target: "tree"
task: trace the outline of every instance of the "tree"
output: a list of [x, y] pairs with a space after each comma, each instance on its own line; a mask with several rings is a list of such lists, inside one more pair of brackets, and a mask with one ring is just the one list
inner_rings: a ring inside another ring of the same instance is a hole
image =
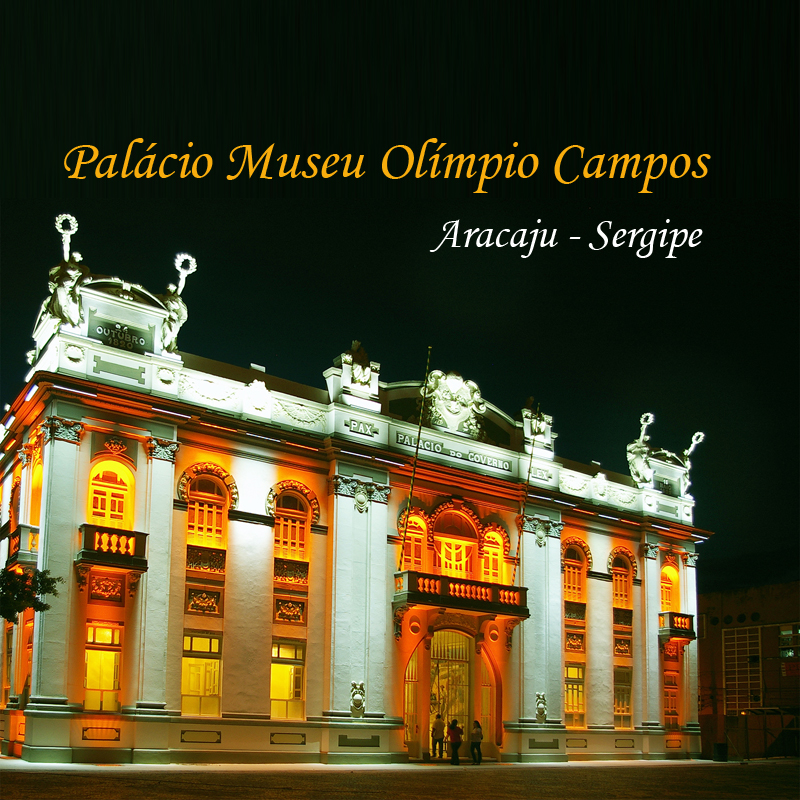
[[0, 616], [9, 622], [16, 623], [20, 613], [29, 608], [35, 611], [47, 611], [51, 606], [40, 598], [48, 594], [58, 595], [56, 587], [58, 583], [64, 583], [63, 578], [50, 576], [49, 571], [35, 569], [29, 572], [25, 571], [19, 572], [8, 570], [0, 572]]

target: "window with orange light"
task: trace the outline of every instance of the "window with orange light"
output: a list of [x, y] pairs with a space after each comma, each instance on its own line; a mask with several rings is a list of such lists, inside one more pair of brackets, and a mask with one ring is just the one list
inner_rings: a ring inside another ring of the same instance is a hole
[[564, 707], [565, 727], [570, 728], [582, 728], [585, 724], [585, 665], [580, 663], [566, 663], [565, 668], [565, 686]]
[[616, 556], [613, 561], [611, 570], [613, 586], [613, 603], [614, 607], [627, 609], [632, 607], [631, 600], [632, 571], [631, 566], [626, 558], [622, 556]]
[[503, 544], [500, 535], [495, 532], [491, 531], [486, 533], [484, 540], [484, 545], [482, 563], [482, 580], [488, 582], [499, 584], [504, 584], [504, 578]]
[[565, 551], [563, 559], [563, 585], [564, 601], [585, 602], [585, 565], [583, 553], [577, 546], [568, 546]]
[[[424, 544], [426, 536], [424, 523], [417, 517], [411, 516], [408, 521], [408, 523], [405, 533], [405, 541], [403, 547], [402, 570], [419, 571], [423, 571]], [[400, 529], [400, 535], [403, 535], [404, 522]]]
[[454, 511], [444, 511], [436, 520], [434, 527], [434, 569], [441, 574], [464, 579], [472, 579], [475, 571], [474, 564], [477, 541], [477, 533], [471, 521], [465, 516]]
[[187, 493], [187, 544], [218, 549], [227, 549], [227, 508], [229, 497], [227, 490], [215, 477], [203, 475], [192, 480]]
[[121, 463], [113, 460], [103, 460], [92, 465], [89, 479], [88, 514], [89, 523], [101, 526], [129, 530], [133, 529], [134, 517], [134, 493], [135, 479], [130, 469]]
[[277, 498], [275, 508], [275, 557], [305, 561], [309, 526], [310, 509], [305, 500], [298, 495], [290, 492], [284, 492]]
[[662, 569], [661, 576], [661, 612], [676, 612], [680, 611], [679, 593], [679, 578], [677, 570], [672, 565], [667, 565]]
[[85, 655], [84, 700], [84, 710], [89, 711], [108, 711], [115, 712], [119, 710], [120, 669], [122, 645], [121, 636], [121, 626], [111, 622], [89, 622], [87, 626]]

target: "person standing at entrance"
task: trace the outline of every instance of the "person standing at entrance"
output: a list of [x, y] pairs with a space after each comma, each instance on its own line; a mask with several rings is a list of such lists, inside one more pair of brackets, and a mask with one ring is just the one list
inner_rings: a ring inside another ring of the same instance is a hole
[[448, 729], [448, 738], [451, 748], [452, 755], [451, 760], [451, 764], [456, 765], [460, 764], [458, 753], [459, 748], [462, 742], [463, 729], [459, 727], [457, 719], [453, 719]]
[[483, 737], [482, 729], [479, 721], [475, 719], [470, 736], [470, 746], [473, 765], [480, 765], [482, 759], [481, 744]]
[[432, 744], [432, 757], [436, 757], [436, 750], [438, 745], [439, 754], [438, 758], [442, 759], [444, 750], [444, 740], [445, 724], [441, 717], [441, 714], [437, 714], [431, 730]]

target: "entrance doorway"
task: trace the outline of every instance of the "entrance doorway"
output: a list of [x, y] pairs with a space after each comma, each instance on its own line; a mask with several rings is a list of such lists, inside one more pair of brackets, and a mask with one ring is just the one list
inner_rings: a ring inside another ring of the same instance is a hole
[[441, 715], [447, 726], [452, 719], [457, 719], [460, 726], [466, 729], [470, 721], [470, 661], [472, 638], [453, 630], [442, 630], [434, 633], [431, 645], [431, 663], [430, 718], [428, 727], [430, 730], [437, 713]]

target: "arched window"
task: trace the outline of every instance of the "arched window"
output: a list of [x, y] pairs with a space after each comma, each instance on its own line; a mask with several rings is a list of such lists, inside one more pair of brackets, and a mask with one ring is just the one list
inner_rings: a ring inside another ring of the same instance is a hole
[[672, 565], [667, 565], [663, 567], [661, 574], [661, 612], [673, 611], [680, 611], [679, 592], [679, 578], [677, 570]]
[[[419, 571], [423, 571], [423, 562], [425, 535], [425, 525], [423, 521], [420, 517], [412, 515], [409, 519], [405, 535], [405, 542], [403, 547], [402, 570]], [[402, 538], [405, 521], [403, 520], [400, 525], [400, 534]]]
[[563, 583], [564, 599], [567, 601], [584, 602], [585, 596], [585, 568], [584, 555], [578, 546], [570, 546], [565, 549], [563, 560]]
[[20, 484], [20, 478], [16, 477], [13, 482], [10, 494], [9, 503], [9, 515], [10, 531], [14, 531], [18, 528], [20, 519], [21, 493]]
[[500, 535], [494, 531], [490, 531], [485, 534], [482, 567], [482, 580], [493, 583], [501, 584], [505, 583], [503, 553], [503, 544]]
[[227, 549], [227, 508], [229, 497], [227, 490], [219, 480], [211, 475], [202, 474], [192, 480], [187, 491], [188, 510], [187, 527], [187, 544], [220, 549]]
[[107, 527], [131, 530], [134, 522], [134, 490], [135, 480], [131, 470], [119, 462], [112, 460], [102, 460], [92, 466], [89, 479], [88, 518], [90, 523]]
[[445, 511], [438, 516], [434, 525], [434, 565], [436, 570], [442, 574], [460, 578], [469, 579], [473, 577], [474, 571], [474, 553], [477, 540], [476, 532], [472, 523], [467, 517], [454, 511]]
[[613, 606], [619, 608], [631, 608], [631, 565], [624, 556], [618, 555], [613, 560], [611, 569], [613, 585]]
[[309, 507], [305, 500], [298, 495], [291, 492], [284, 492], [277, 499], [275, 505], [275, 556], [295, 560], [306, 560], [306, 550], [309, 527]]

